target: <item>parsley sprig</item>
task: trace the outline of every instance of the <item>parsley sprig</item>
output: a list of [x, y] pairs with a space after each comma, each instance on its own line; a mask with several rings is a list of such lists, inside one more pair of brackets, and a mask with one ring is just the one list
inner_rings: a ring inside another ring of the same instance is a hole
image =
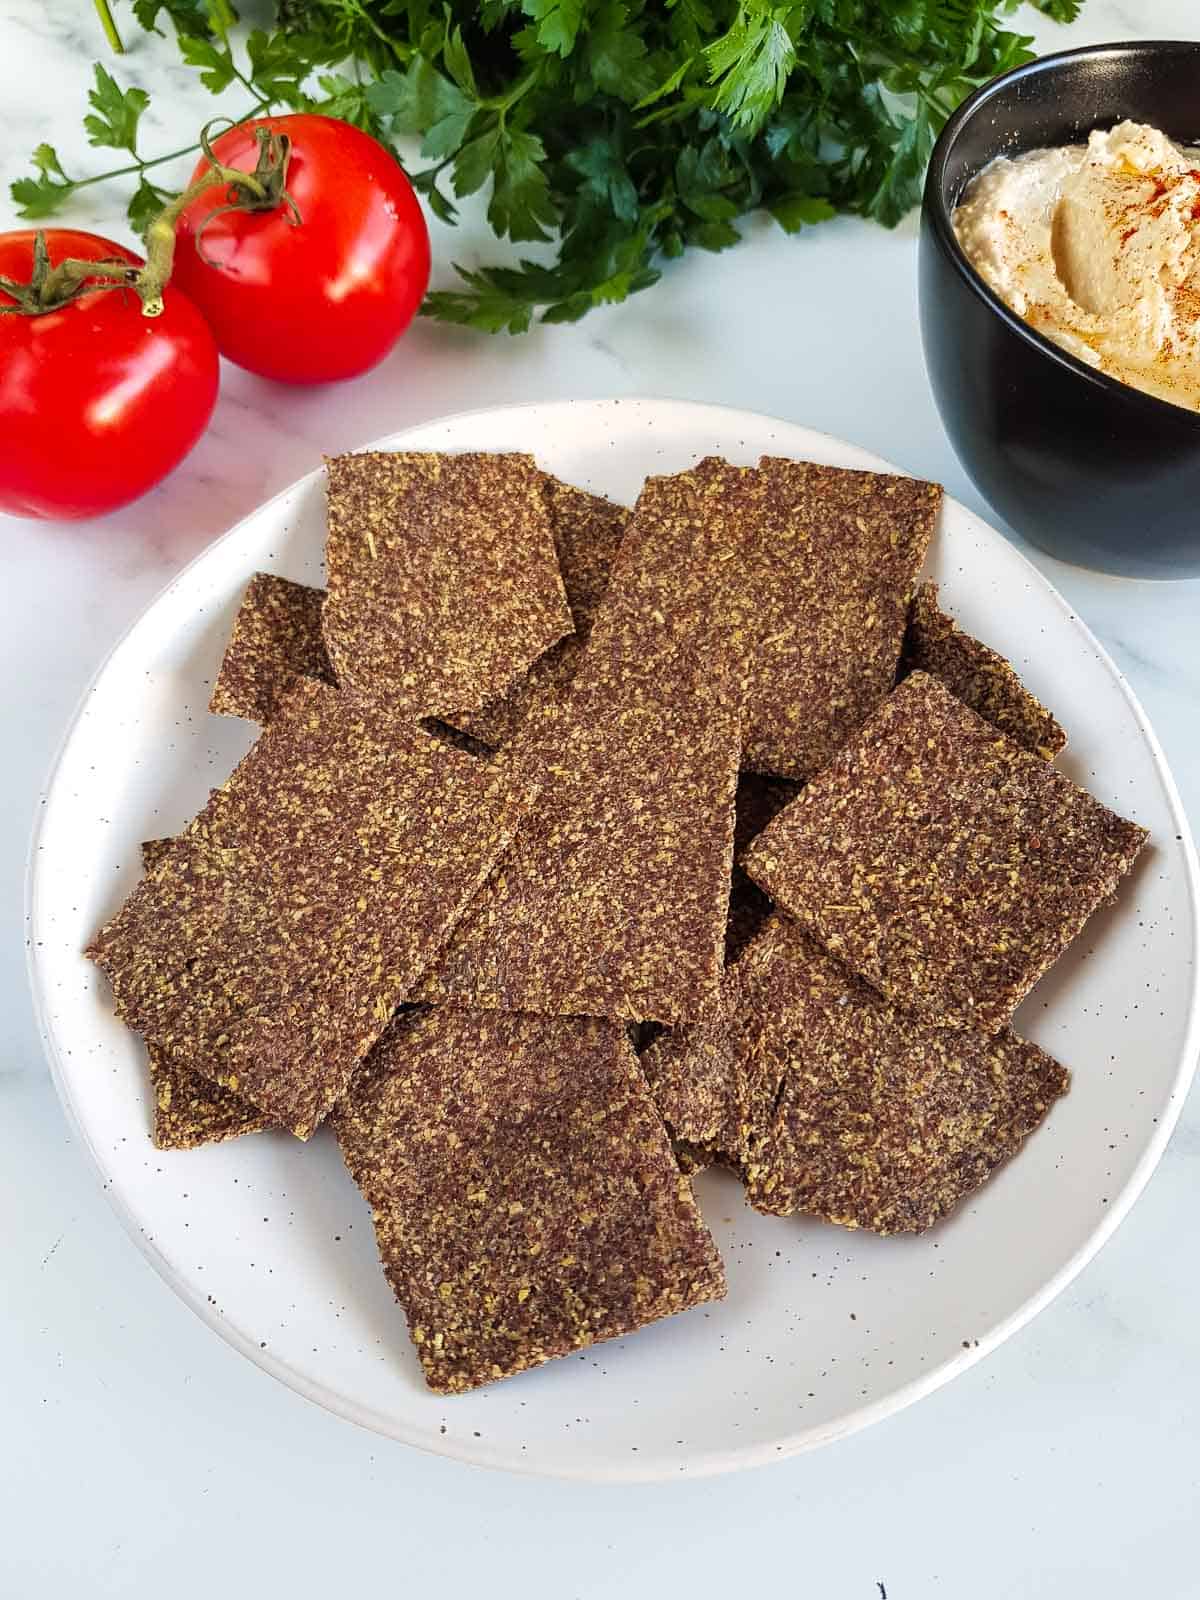
[[[550, 264], [517, 256], [504, 265], [457, 269], [460, 287], [430, 293], [424, 314], [487, 331], [523, 332], [534, 321], [570, 321], [657, 283], [663, 263], [691, 247], [721, 251], [739, 242], [738, 218], [762, 207], [790, 234], [847, 212], [893, 225], [915, 204], [931, 147], [950, 110], [977, 85], [1028, 58], [1030, 41], [1001, 24], [1015, 0], [529, 0], [277, 0], [273, 27], [255, 29], [235, 48], [231, 0], [132, 0], [127, 10], [138, 27], [174, 35], [181, 57], [214, 94], [239, 86], [247, 95], [246, 117], [268, 110], [315, 109], [353, 121], [390, 145], [416, 139], [421, 158], [410, 175], [436, 216], [452, 224], [460, 199], [486, 191], [488, 221], [501, 240], [552, 245]], [[96, 176], [71, 178], [49, 144], [33, 152], [34, 173], [11, 186], [22, 216], [40, 219], [53, 214], [80, 188], [117, 177], [135, 177], [128, 217], [139, 231], [169, 196], [147, 174], [186, 151], [144, 157], [137, 138], [148, 95], [119, 83], [98, 64], [84, 124], [90, 144], [122, 151], [130, 159]], [[1062, 22], [1077, 15], [1081, 0], [1040, 0], [1041, 11]]]

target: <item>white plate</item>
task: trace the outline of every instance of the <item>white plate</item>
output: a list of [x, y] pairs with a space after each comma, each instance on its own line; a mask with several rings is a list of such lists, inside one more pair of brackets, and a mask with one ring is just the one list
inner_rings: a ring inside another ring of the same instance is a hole
[[[325, 1132], [308, 1145], [270, 1134], [195, 1153], [158, 1154], [148, 1142], [149, 1099], [141, 1043], [114, 1020], [105, 986], [79, 950], [139, 877], [138, 841], [179, 829], [250, 744], [251, 729], [204, 709], [242, 586], [257, 568], [320, 583], [324, 488], [316, 471], [254, 513], [190, 564], [121, 640], [85, 696], [52, 775], [32, 853], [29, 904], [33, 982], [57, 1086], [129, 1232], [170, 1285], [227, 1340], [298, 1392], [355, 1421], [424, 1449], [488, 1465], [566, 1476], [619, 1479], [710, 1472], [767, 1461], [834, 1439], [901, 1408], [977, 1361], [1059, 1293], [1116, 1227], [1160, 1157], [1191, 1075], [1197, 1034], [1197, 868], [1180, 802], [1157, 742], [1118, 671], [1058, 594], [1011, 545], [954, 502], [947, 502], [930, 565], [960, 621], [1003, 651], [1060, 716], [1072, 738], [1062, 766], [1100, 798], [1150, 828], [1153, 842], [1119, 896], [1022, 1007], [1017, 1025], [1071, 1067], [1075, 1086], [1018, 1158], [944, 1224], [921, 1238], [883, 1240], [812, 1222], [763, 1218], [746, 1208], [732, 1179], [706, 1174], [699, 1190], [729, 1267], [729, 1299], [470, 1396], [444, 1400], [424, 1389], [403, 1323], [377, 1264], [368, 1213]], [[766, 417], [677, 402], [631, 400], [511, 408], [453, 418], [380, 441], [386, 447], [533, 451], [546, 469], [629, 502], [646, 474], [679, 470], [708, 452], [751, 464], [763, 451], [864, 468], [883, 464], [848, 444]]]

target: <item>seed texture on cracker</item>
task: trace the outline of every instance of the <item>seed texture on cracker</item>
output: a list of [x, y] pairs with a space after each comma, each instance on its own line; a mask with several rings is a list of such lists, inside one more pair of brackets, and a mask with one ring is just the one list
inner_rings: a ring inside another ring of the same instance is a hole
[[908, 676], [865, 727], [757, 838], [742, 859], [748, 873], [780, 908], [801, 922], [824, 947], [903, 1009], [941, 1025], [995, 1032], [1128, 872], [1147, 837], [1145, 829], [1109, 810], [1046, 761], [1015, 744], [924, 672]]
[[450, 749], [371, 702], [304, 679], [286, 694], [281, 709], [228, 781], [147, 873], [117, 916], [100, 931], [87, 951], [110, 978], [118, 1013], [162, 1059], [190, 1067], [234, 1092], [301, 1137], [308, 1137], [344, 1091], [352, 1072], [437, 953], [462, 911], [511, 840], [532, 793], [506, 770]]
[[374, 1051], [332, 1119], [344, 1158], [372, 1210], [383, 1267], [405, 1314], [428, 1385], [438, 1392], [459, 1394], [725, 1295], [720, 1258], [650, 1098], [623, 1026], [592, 1019], [477, 1012], [444, 1008], [398, 1017]]
[[325, 641], [338, 683], [387, 703], [395, 713], [454, 721], [457, 714], [475, 710], [505, 694], [537, 659], [574, 630], [555, 549], [543, 475], [529, 455], [365, 452], [328, 459], [327, 597], [321, 614]]
[[641, 1058], [655, 1100], [677, 1138], [723, 1154], [739, 1170], [754, 1208], [782, 1216], [797, 1212], [884, 1234], [924, 1230], [943, 1217], [1017, 1151], [1068, 1087], [1068, 1073], [1041, 1049], [1006, 1030], [991, 1036], [919, 1023], [841, 967], [794, 922], [776, 914], [726, 974], [721, 996], [704, 1021], [661, 1037]]

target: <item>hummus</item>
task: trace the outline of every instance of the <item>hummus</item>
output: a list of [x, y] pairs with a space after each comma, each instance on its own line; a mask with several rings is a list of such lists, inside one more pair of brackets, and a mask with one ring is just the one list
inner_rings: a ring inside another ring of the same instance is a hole
[[1184, 407], [1200, 410], [1200, 151], [1181, 148], [1151, 126], [1124, 121], [1109, 131], [1093, 131], [1086, 144], [1034, 151], [1014, 158], [997, 158], [971, 181], [954, 215], [955, 232], [966, 255], [996, 293], [1037, 330], [1080, 359], [1126, 383]]

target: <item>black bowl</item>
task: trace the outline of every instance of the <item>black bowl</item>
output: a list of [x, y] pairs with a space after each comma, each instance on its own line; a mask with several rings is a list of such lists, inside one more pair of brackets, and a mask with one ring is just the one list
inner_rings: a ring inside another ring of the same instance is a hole
[[919, 260], [921, 330], [927, 368], [942, 419], [958, 455], [980, 491], [1011, 527], [1057, 557], [1106, 571], [1145, 577], [1184, 577], [1200, 574], [1200, 415], [1139, 391], [1092, 369], [1038, 333], [998, 298], [966, 259], [955, 237], [950, 218], [967, 182], [996, 155], [1083, 141], [1090, 130], [1127, 118], [1153, 124], [1181, 143], [1200, 143], [1200, 43], [1161, 41], [1100, 46], [1043, 57], [1002, 76], [975, 93], [950, 118], [934, 149], [924, 191]]

